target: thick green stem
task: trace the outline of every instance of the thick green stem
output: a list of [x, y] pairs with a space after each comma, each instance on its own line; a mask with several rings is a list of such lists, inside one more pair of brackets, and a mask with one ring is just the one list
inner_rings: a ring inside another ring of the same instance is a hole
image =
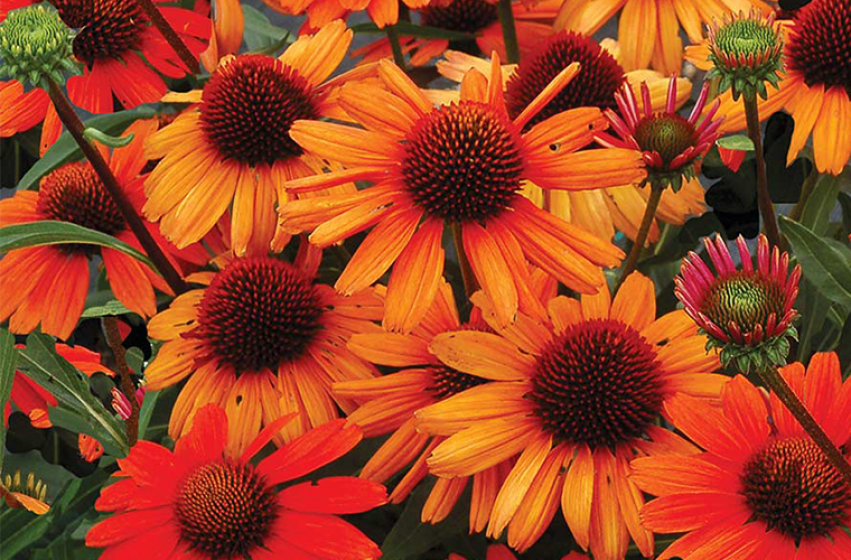
[[395, 64], [404, 71], [406, 68], [406, 64], [400, 41], [398, 31], [394, 25], [387, 25], [385, 29], [391, 48]]
[[113, 316], [107, 316], [102, 319], [107, 342], [111, 349], [115, 359], [115, 363], [120, 379], [120, 387], [131, 406], [131, 414], [126, 422], [126, 430], [129, 444], [131, 448], [138, 440], [138, 434], [140, 407], [135, 394], [136, 389], [132, 381], [130, 369], [126, 359], [126, 352], [118, 326], [118, 319]]
[[454, 243], [458, 257], [462, 278], [466, 294], [468, 298], [477, 291], [479, 287], [474, 273], [464, 248], [462, 234], [462, 227], [460, 223], [456, 222], [452, 224], [451, 229]]
[[748, 134], [754, 146], [757, 171], [757, 197], [759, 210], [767, 238], [772, 245], [780, 247], [781, 241], [776, 214], [768, 191], [767, 174], [761, 138], [761, 132], [759, 122], [758, 107], [755, 96], [752, 100], [745, 95], [742, 96], [746, 115]]
[[511, 0], [499, 0], [497, 7], [499, 20], [502, 30], [506, 54], [506, 62], [512, 64], [516, 64], [520, 62], [520, 56], [516, 29]]
[[828, 460], [842, 475], [849, 487], [851, 487], [851, 465], [843, 456], [841, 452], [826, 434], [776, 368], [772, 367], [770, 369], [757, 371], [763, 381], [781, 401], [809, 435], [824, 454]]
[[101, 154], [84, 136], [84, 126], [61, 89], [52, 78], [46, 77], [48, 94], [55, 107], [60, 120], [79, 146], [84, 155], [89, 161], [107, 191], [118, 207], [129, 227], [157, 269], [171, 289], [177, 294], [185, 292], [187, 287], [181, 276], [172, 265], [150, 233], [123, 191], [112, 171]]
[[648, 235], [653, 223], [655, 216], [664, 188], [654, 182], [651, 185], [651, 191], [647, 201], [647, 206], [637, 235], [635, 239], [617, 284], [618, 289], [623, 282], [636, 268], [639, 257], [645, 246]]
[[193, 74], [198, 74], [200, 70], [199, 62], [161, 13], [152, 0], [137, 0], [138, 5], [143, 9], [147, 16], [190, 71]]

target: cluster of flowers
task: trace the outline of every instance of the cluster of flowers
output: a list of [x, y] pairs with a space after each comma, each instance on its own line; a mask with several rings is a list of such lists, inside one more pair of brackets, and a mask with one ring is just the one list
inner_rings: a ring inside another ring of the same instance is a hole
[[[0, 259], [0, 319], [13, 334], [40, 332], [71, 343], [87, 306], [92, 267], [101, 265], [112, 296], [144, 325], [155, 354], [133, 378], [120, 350], [108, 369], [97, 352], [60, 343], [55, 352], [85, 375], [103, 372], [115, 380], [111, 406], [131, 432], [148, 391], [174, 391], [166, 442], [138, 441], [110, 470], [118, 480], [101, 489], [95, 509], [110, 513], [87, 531], [86, 546], [105, 549], [100, 558], [359, 560], [380, 558], [381, 547], [341, 516], [405, 501], [427, 479], [432, 485], [421, 514], [422, 523], [443, 523], [457, 506], [469, 509], [468, 530], [508, 544], [489, 547], [488, 560], [510, 560], [535, 546], [560, 513], [574, 541], [562, 543], [565, 560], [624, 560], [632, 545], [646, 559], [814, 560], [851, 558], [851, 485], [827, 447], [840, 454], [851, 447], [851, 380], [843, 381], [836, 353], [816, 353], [806, 366], [788, 362], [801, 270], [775, 241], [759, 236], [755, 259], [741, 237], [735, 262], [721, 236], [704, 240], [705, 256], [689, 252], [672, 284], [682, 308], [657, 315], [657, 285], [634, 267], [643, 250], [705, 209], [700, 166], [718, 139], [785, 108], [796, 121], [788, 152], [788, 164], [811, 142], [816, 173], [839, 176], [851, 157], [851, 0], [815, 0], [791, 13], [759, 0], [499, 0], [263, 0], [277, 12], [307, 16], [299, 34], [279, 55], [240, 52], [245, 22], [239, 0], [196, 1], [192, 10], [140, 0], [9, 0], [0, 14], [1, 135], [10, 138], [41, 125], [40, 155], [46, 154], [66, 127], [88, 159], [54, 164], [33, 189], [0, 200], [0, 229], [67, 221], [116, 242], [44, 242], [14, 247]], [[57, 396], [19, 370], [3, 414], [21, 411], [37, 429], [50, 427]], [[116, 139], [80, 124], [74, 108], [103, 114], [160, 102], [156, 117], [138, 117]], [[16, 476], [1, 485], [6, 504], [45, 514], [45, 486]], [[315, 472], [374, 436], [385, 439], [354, 476], [318, 476]], [[353, 50], [349, 16], [363, 10], [388, 37]], [[414, 77], [436, 60], [436, 71], [456, 88], [426, 89]], [[80, 433], [79, 452], [91, 463], [105, 452], [97, 439]], [[700, 88], [681, 75], [684, 60], [710, 73]], [[617, 41], [590, 37], [617, 15]], [[721, 160], [736, 170], [747, 152], [720, 148]], [[771, 393], [732, 371], [766, 376]], [[816, 434], [788, 402], [803, 406], [820, 429]], [[654, 533], [679, 533], [658, 552]], [[613, 289], [605, 272], [625, 264]]]

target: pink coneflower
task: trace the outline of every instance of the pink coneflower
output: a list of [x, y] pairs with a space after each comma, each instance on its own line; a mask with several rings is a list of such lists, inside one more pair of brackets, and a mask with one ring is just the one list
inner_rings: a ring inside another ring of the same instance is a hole
[[[765, 235], [759, 235], [756, 268], [754, 267], [749, 249], [741, 235], [736, 241], [741, 261], [741, 268], [737, 268], [724, 241], [717, 234], [714, 240], [704, 239], [705, 246], [716, 271], [714, 274], [700, 256], [691, 251], [683, 261], [680, 275], [675, 278], [675, 295], [682, 301], [689, 316], [716, 341], [716, 346], [734, 345], [749, 347], [781, 345], [787, 345], [786, 336], [797, 336], [792, 322], [798, 313], [792, 307], [797, 296], [801, 270], [797, 264], [791, 274], [787, 274], [789, 257], [787, 253], [781, 253], [777, 247], [771, 249]], [[789, 352], [782, 352], [781, 358], [785, 356]]]
[[[128, 420], [132, 413], [132, 406], [128, 398], [119, 389], [115, 387], [111, 389], [112, 403], [113, 408], [123, 420]], [[139, 386], [135, 392], [135, 397], [139, 406], [142, 405], [146, 391], [145, 386]]]
[[677, 84], [673, 77], [669, 84], [665, 110], [653, 113], [650, 91], [646, 83], [642, 83], [641, 90], [643, 111], [641, 110], [631, 87], [625, 85], [614, 95], [621, 115], [608, 108], [604, 113], [618, 137], [602, 132], [596, 135], [597, 142], [607, 147], [631, 149], [641, 152], [648, 172], [646, 183], [657, 183], [663, 187], [670, 186], [676, 191], [681, 187], [683, 179], [690, 180], [698, 173], [695, 165], [717, 139], [721, 120], [712, 120], [718, 108], [717, 100], [698, 124], [698, 120], [708, 99], [709, 82], [705, 82], [690, 116], [686, 119], [676, 112]]

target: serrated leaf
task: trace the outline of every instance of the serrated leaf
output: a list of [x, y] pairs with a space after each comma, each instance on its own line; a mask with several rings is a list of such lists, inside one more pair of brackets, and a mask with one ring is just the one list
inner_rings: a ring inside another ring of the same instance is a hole
[[64, 424], [70, 429], [84, 433], [95, 438], [103, 445], [105, 452], [118, 457], [124, 457], [130, 451], [122, 423], [106, 409], [90, 392], [87, 377], [56, 352], [53, 339], [43, 334], [34, 333], [28, 336], [26, 348], [21, 351], [21, 367], [31, 378], [53, 394], [59, 402], [59, 406], [50, 410], [50, 418], [59, 425]]
[[[81, 149], [66, 130], [44, 156], [35, 163], [19, 181], [17, 189], [30, 189], [37, 186], [39, 179], [51, 171], [68, 162], [82, 159]], [[136, 120], [153, 117], [155, 113], [154, 109], [150, 107], [139, 107], [131, 110], [95, 116], [89, 119], [84, 123], [86, 127], [94, 128], [108, 135], [120, 135], [126, 127]]]
[[805, 277], [826, 297], [846, 309], [851, 309], [851, 252], [844, 247], [831, 245], [827, 240], [818, 236], [804, 226], [788, 218], [781, 216], [779, 222], [780, 228], [791, 244], [795, 256], [801, 265]]
[[95, 230], [67, 222], [48, 220], [11, 225], [0, 229], [0, 252], [7, 252], [12, 250], [41, 245], [68, 244], [82, 244], [102, 246], [122, 252], [140, 261], [155, 270], [153, 263], [146, 255], [130, 245], [114, 237]]
[[825, 174], [819, 178], [806, 202], [801, 216], [800, 223], [811, 230], [815, 235], [824, 236], [827, 232], [830, 222], [830, 213], [836, 205], [840, 188], [839, 181], [829, 174]]
[[[15, 373], [17, 356], [17, 351], [14, 346], [14, 338], [8, 330], [4, 329], [0, 329], [0, 412], [5, 410], [6, 405], [9, 400]], [[5, 448], [6, 430], [4, 422], [0, 422], [0, 473], [2, 473], [2, 469], [5, 453]]]
[[748, 151], [754, 151], [754, 146], [753, 141], [746, 135], [740, 134], [732, 135], [720, 138], [716, 140], [716, 144], [720, 147], [731, 150]]

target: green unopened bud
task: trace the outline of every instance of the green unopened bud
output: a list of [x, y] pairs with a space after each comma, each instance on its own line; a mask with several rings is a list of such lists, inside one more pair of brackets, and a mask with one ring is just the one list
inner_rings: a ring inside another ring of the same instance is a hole
[[0, 24], [0, 57], [2, 61], [0, 68], [0, 75], [7, 76], [23, 83], [27, 81], [36, 86], [41, 85], [42, 79], [48, 76], [58, 83], [64, 83], [64, 71], [76, 72], [72, 57], [72, 48], [73, 32], [63, 22], [53, 8], [45, 4], [23, 8], [10, 12], [5, 21]]
[[743, 94], [748, 99], [755, 99], [757, 94], [765, 100], [768, 94], [764, 82], [767, 81], [773, 85], [777, 85], [778, 73], [783, 72], [782, 53], [783, 43], [781, 38], [779, 25], [775, 21], [773, 13], [766, 18], [753, 8], [748, 15], [741, 12], [730, 19], [725, 15], [720, 25], [715, 21], [709, 29], [709, 59], [715, 64], [708, 74], [709, 78], [720, 77], [719, 91], [723, 92], [730, 88], [735, 101]]

